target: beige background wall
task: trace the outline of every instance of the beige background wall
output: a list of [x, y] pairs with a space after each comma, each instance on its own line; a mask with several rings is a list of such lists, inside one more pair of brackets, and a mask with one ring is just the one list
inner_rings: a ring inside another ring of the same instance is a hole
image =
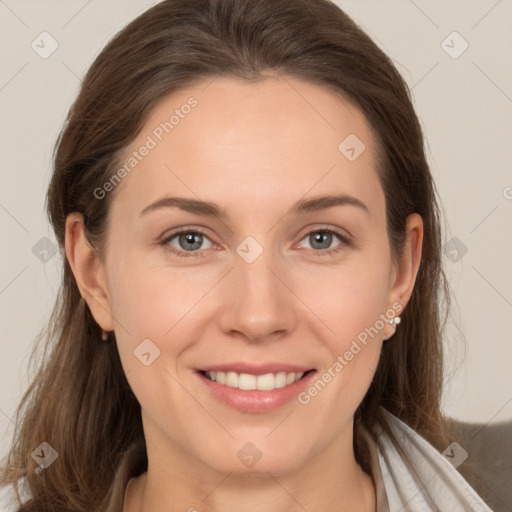
[[[446, 240], [459, 239], [449, 244], [445, 259], [461, 317], [452, 319], [449, 329], [447, 363], [451, 370], [444, 401], [445, 411], [456, 418], [484, 422], [512, 419], [512, 270], [512, 67], [509, 62], [512, 48], [512, 1], [342, 0], [336, 2], [354, 18], [395, 62], [411, 88], [428, 143], [430, 162], [445, 206], [447, 223]], [[51, 172], [50, 161], [52, 146], [85, 71], [107, 40], [133, 18], [155, 2], [146, 0], [0, 0], [0, 34], [1, 48], [0, 85], [1, 132], [0, 199], [1, 252], [0, 277], [0, 452], [5, 452], [13, 411], [28, 380], [26, 373], [31, 342], [48, 317], [58, 287], [60, 260], [58, 253], [52, 257], [53, 238], [44, 215], [44, 195]], [[59, 44], [56, 51], [44, 60], [31, 46], [32, 40], [38, 53], [50, 52], [53, 43], [49, 36], [38, 36], [45, 30]], [[461, 342], [465, 336], [468, 345], [465, 357]]]

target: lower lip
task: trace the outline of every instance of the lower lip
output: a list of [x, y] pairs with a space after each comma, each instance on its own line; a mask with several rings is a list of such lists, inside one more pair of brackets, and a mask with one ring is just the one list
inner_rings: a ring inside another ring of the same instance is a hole
[[221, 401], [234, 408], [240, 411], [247, 412], [266, 412], [271, 411], [280, 407], [297, 397], [299, 393], [307, 387], [316, 372], [312, 371], [297, 381], [287, 386], [269, 391], [255, 390], [242, 390], [219, 384], [211, 380], [199, 372], [197, 374], [213, 395]]

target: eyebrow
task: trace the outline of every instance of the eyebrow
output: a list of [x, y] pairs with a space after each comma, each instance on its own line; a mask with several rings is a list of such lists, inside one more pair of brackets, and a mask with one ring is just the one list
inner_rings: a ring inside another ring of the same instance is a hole
[[[226, 219], [228, 216], [227, 210], [217, 205], [216, 203], [189, 198], [179, 197], [165, 197], [154, 202], [147, 206], [141, 211], [140, 217], [150, 212], [166, 208], [176, 207], [188, 212], [213, 218]], [[357, 207], [369, 214], [371, 214], [367, 206], [360, 200], [350, 195], [343, 194], [339, 195], [329, 195], [319, 196], [308, 199], [303, 199], [299, 201], [289, 210], [288, 214], [300, 214], [324, 210], [332, 207], [349, 205]]]

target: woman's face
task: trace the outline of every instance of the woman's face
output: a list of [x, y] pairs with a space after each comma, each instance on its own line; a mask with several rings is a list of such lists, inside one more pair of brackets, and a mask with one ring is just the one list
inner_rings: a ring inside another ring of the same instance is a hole
[[110, 213], [105, 259], [99, 267], [98, 282], [103, 291], [87, 302], [103, 329], [115, 331], [123, 368], [141, 407], [148, 451], [161, 460], [182, 461], [190, 466], [222, 472], [282, 474], [313, 465], [327, 454], [352, 453], [353, 417], [374, 376], [384, 338], [393, 334], [393, 327], [386, 322], [405, 305], [412, 289], [421, 250], [421, 219], [411, 216], [405, 258], [393, 264], [386, 229], [385, 200], [376, 169], [375, 142], [363, 113], [328, 90], [290, 77], [252, 83], [222, 77], [171, 94], [153, 110], [143, 129], [120, 163], [119, 180], [96, 191], [95, 195], [115, 194]]

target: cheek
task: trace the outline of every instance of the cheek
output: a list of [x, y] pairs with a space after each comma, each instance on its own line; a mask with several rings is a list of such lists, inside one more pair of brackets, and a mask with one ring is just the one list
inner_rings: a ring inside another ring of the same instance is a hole
[[[153, 264], [150, 258], [126, 251], [122, 259], [112, 258], [110, 262], [109, 283], [112, 313], [116, 321], [116, 337], [121, 360], [134, 392], [150, 408], [148, 401], [154, 400], [156, 391], [173, 398], [173, 403], [179, 403], [181, 399], [176, 395], [179, 391], [173, 383], [175, 378], [182, 380], [190, 370], [185, 359], [190, 350], [201, 336], [201, 327], [215, 317], [212, 311], [212, 301], [219, 303], [219, 296], [210, 292], [219, 278], [214, 269], [172, 268], [161, 263]], [[144, 363], [150, 364], [147, 368]]]
[[[376, 293], [375, 286], [370, 293], [338, 293], [335, 301], [323, 305], [325, 314], [322, 318], [335, 334], [324, 338], [325, 357], [322, 358], [322, 363], [309, 387], [299, 394], [298, 402], [304, 406], [310, 417], [315, 417], [318, 425], [331, 425], [330, 433], [334, 435], [352, 418], [367, 392], [374, 377], [378, 364], [382, 347], [382, 335], [384, 324], [379, 315], [385, 311], [385, 293]], [[337, 411], [334, 417], [332, 411]]]
[[141, 257], [125, 258], [117, 263], [113, 262], [108, 285], [112, 288], [111, 299], [112, 310], [116, 320], [125, 327], [124, 332], [128, 331], [133, 339], [152, 337], [159, 340], [171, 334], [173, 329], [182, 321], [194, 315], [194, 309], [211, 286], [209, 273], [192, 269], [178, 268], [171, 269], [162, 265], [149, 266]]
[[[210, 287], [209, 279], [197, 272], [193, 273], [175, 269], [171, 272], [169, 268], [147, 265], [147, 261], [134, 257], [124, 257], [121, 261], [115, 262], [113, 258], [109, 275], [109, 285], [111, 289], [111, 308], [116, 321], [116, 337], [121, 361], [131, 388], [143, 408], [156, 418], [162, 419], [162, 424], [167, 424], [165, 418], [169, 411], [173, 410], [175, 427], [179, 430], [180, 420], [179, 413], [187, 410], [190, 406], [190, 397], [178, 383], [184, 377], [181, 354], [186, 351], [196, 338], [187, 330], [196, 313], [194, 307]], [[161, 411], [164, 406], [167, 412]]]
[[385, 257], [380, 261], [376, 258], [360, 258], [358, 254], [345, 264], [328, 267], [318, 268], [311, 272], [301, 272], [297, 279], [296, 286], [297, 294], [314, 314], [323, 322], [329, 343], [337, 352], [346, 350], [347, 343], [373, 327], [381, 332], [384, 325], [379, 316], [386, 311], [389, 291], [389, 266]]
[[[311, 391], [310, 398], [315, 401], [314, 409], [329, 403], [333, 406], [341, 404], [355, 411], [371, 383], [379, 361], [386, 319], [385, 314], [388, 307], [388, 285], [389, 267], [384, 257], [378, 264], [372, 263], [370, 258], [367, 263], [363, 259], [357, 264], [340, 267], [328, 272], [324, 269], [315, 276], [310, 275], [300, 288], [301, 296], [321, 322], [317, 334], [318, 341], [322, 341], [327, 354], [322, 361], [322, 367], [317, 376], [322, 381]], [[313, 399], [321, 392], [321, 400]], [[324, 285], [318, 286], [321, 281]]]
[[336, 333], [334, 340], [330, 344], [329, 351], [332, 355], [331, 365], [335, 365], [334, 370], [343, 375], [342, 381], [345, 385], [350, 383], [350, 389], [358, 396], [369, 385], [376, 370], [381, 351], [384, 321], [380, 316], [385, 311], [385, 294], [377, 292], [374, 287], [371, 293], [352, 293], [340, 299], [340, 307], [330, 309], [330, 320]]

